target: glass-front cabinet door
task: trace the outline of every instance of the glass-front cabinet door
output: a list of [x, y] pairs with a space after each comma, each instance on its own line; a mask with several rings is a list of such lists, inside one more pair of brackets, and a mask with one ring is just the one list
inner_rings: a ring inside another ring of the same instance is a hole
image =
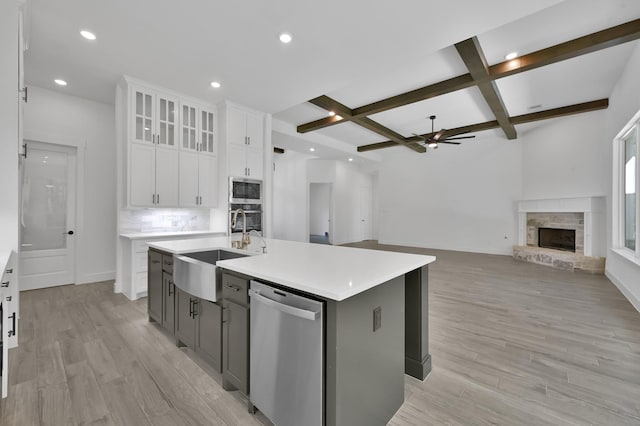
[[201, 133], [200, 137], [201, 149], [204, 152], [210, 154], [216, 154], [215, 138], [215, 117], [213, 112], [201, 109], [200, 119], [201, 119], [200, 123]]
[[172, 147], [177, 147], [176, 138], [177, 117], [176, 110], [177, 101], [161, 95], [158, 95], [158, 107], [157, 130], [156, 143], [161, 146]]
[[182, 106], [182, 121], [181, 125], [182, 129], [181, 138], [181, 149], [188, 150], [198, 151], [197, 132], [198, 132], [197, 125], [197, 108], [183, 103]]
[[133, 124], [132, 122], [133, 130], [131, 137], [134, 142], [151, 143], [155, 143], [154, 114], [154, 96], [151, 92], [135, 88], [133, 91]]

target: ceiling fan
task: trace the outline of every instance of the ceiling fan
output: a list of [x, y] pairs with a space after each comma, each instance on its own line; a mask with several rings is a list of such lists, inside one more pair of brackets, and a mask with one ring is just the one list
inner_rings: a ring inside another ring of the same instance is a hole
[[437, 149], [440, 143], [448, 144], [452, 144], [459, 145], [461, 142], [452, 142], [453, 140], [457, 140], [475, 138], [475, 135], [468, 136], [446, 137], [442, 137], [446, 130], [447, 129], [441, 129], [439, 132], [435, 133], [434, 128], [435, 114], [428, 117], [431, 121], [432, 127], [432, 137], [427, 137], [415, 134], [415, 132], [413, 135], [419, 138], [424, 139], [424, 144], [430, 148]]

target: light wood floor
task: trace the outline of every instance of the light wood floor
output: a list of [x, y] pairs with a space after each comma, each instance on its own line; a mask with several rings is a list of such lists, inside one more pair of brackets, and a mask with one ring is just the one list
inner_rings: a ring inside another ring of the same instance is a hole
[[[430, 268], [430, 349], [433, 359], [433, 371], [425, 382], [406, 377], [405, 403], [391, 421], [391, 425], [580, 424], [614, 425], [627, 424], [640, 425], [640, 315], [605, 277], [561, 271], [516, 261], [509, 257], [431, 250], [379, 246], [369, 241], [359, 246], [437, 255], [438, 259]], [[176, 348], [170, 339], [154, 324], [147, 322], [146, 299], [133, 302], [112, 293], [112, 282], [62, 287], [21, 293], [20, 346], [10, 352], [10, 396], [0, 404], [0, 425], [118, 424], [123, 425], [251, 425], [268, 423], [264, 417], [248, 415], [242, 396], [222, 390], [220, 376], [206, 368], [189, 350]]]

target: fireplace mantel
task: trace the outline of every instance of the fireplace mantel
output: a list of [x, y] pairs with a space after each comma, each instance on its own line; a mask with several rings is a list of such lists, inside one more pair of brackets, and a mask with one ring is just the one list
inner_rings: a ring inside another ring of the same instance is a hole
[[591, 197], [583, 197], [552, 199], [522, 200], [517, 202], [518, 222], [518, 244], [521, 246], [527, 246], [527, 213], [580, 213], [584, 214], [584, 255], [589, 256], [598, 257], [605, 256], [606, 251], [605, 242], [605, 226], [606, 200], [604, 196], [593, 196]]

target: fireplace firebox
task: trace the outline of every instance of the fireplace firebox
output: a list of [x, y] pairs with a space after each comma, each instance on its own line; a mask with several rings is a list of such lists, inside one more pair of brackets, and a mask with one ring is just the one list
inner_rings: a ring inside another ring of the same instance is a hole
[[538, 246], [540, 247], [575, 252], [576, 250], [576, 231], [572, 229], [566, 229], [548, 228], [540, 227], [538, 230]]

